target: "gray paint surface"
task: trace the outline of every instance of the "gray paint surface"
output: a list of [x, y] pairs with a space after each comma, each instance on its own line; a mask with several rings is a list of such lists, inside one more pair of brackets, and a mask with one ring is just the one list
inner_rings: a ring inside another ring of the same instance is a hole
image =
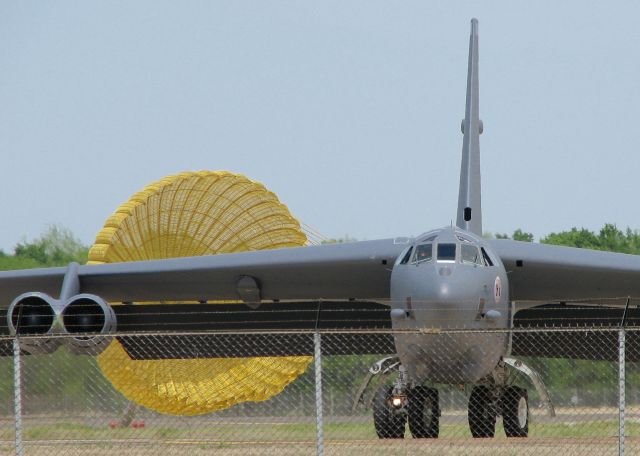
[[[392, 264], [406, 244], [391, 239], [381, 240], [208, 256], [98, 265], [85, 265], [78, 268], [80, 292], [96, 294], [109, 301], [200, 300], [238, 299], [237, 284], [241, 276], [253, 276], [259, 284], [262, 298], [267, 300], [278, 299], [388, 299]], [[19, 294], [29, 291], [40, 291], [57, 297], [60, 293], [66, 268], [43, 269], [0, 272], [0, 302], [4, 308]]]
[[[551, 245], [538, 244], [508, 240], [493, 240], [488, 242], [502, 260], [509, 275], [512, 299], [516, 301], [523, 300], [546, 301], [550, 302], [572, 300], [576, 301], [601, 298], [640, 297], [640, 256]], [[518, 260], [522, 262], [522, 266], [517, 265]]]
[[[480, 236], [482, 235], [481, 187], [479, 136], [482, 131], [482, 126], [479, 117], [479, 76], [478, 71], [479, 61], [478, 38], [478, 19], [471, 19], [471, 32], [469, 46], [469, 53], [465, 117], [462, 123], [463, 139], [462, 156], [458, 202], [457, 219], [456, 226]], [[465, 218], [465, 210], [470, 210], [470, 219]]]

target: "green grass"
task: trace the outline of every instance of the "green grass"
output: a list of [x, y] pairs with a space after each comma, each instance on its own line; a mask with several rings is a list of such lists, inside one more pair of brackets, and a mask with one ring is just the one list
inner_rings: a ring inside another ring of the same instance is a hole
[[[100, 440], [104, 441], [133, 439], [150, 440], [178, 440], [223, 442], [246, 441], [307, 441], [315, 439], [316, 433], [315, 423], [213, 423], [206, 425], [199, 423], [194, 426], [174, 427], [163, 425], [159, 426], [147, 423], [147, 427], [138, 429], [126, 428], [111, 429], [107, 426], [97, 426], [68, 422], [35, 426], [27, 422], [25, 425], [24, 438], [29, 441], [48, 440]], [[590, 438], [617, 437], [618, 423], [614, 420], [602, 420], [571, 423], [565, 422], [530, 424], [530, 437], [547, 439], [560, 438], [585, 439]], [[372, 422], [333, 422], [329, 420], [324, 427], [325, 440], [364, 440], [377, 439]], [[466, 422], [459, 423], [441, 425], [440, 438], [471, 438]], [[628, 435], [640, 435], [640, 424], [627, 422], [625, 427]], [[15, 431], [11, 428], [0, 429], [0, 440], [13, 440]], [[496, 438], [505, 438], [501, 423], [499, 421], [496, 429]]]

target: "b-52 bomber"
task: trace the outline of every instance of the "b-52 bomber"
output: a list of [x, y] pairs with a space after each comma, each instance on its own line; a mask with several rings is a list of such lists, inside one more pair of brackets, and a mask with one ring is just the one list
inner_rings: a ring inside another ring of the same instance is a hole
[[[272, 330], [393, 329], [385, 334], [352, 332], [329, 350], [329, 354], [367, 354], [367, 346], [382, 343], [390, 356], [376, 364], [377, 371], [395, 369], [396, 381], [378, 388], [373, 400], [374, 424], [379, 438], [403, 438], [407, 422], [414, 438], [438, 438], [440, 415], [438, 385], [468, 385], [468, 424], [473, 437], [494, 437], [497, 416], [502, 416], [507, 437], [527, 437], [529, 426], [528, 390], [506, 383], [504, 372], [515, 367], [529, 375], [544, 402], [549, 398], [536, 375], [513, 356], [545, 356], [587, 359], [615, 359], [616, 353], [593, 351], [593, 341], [578, 333], [575, 344], [559, 344], [552, 334], [545, 337], [517, 329], [522, 326], [592, 324], [615, 326], [638, 322], [637, 302], [640, 297], [640, 256], [505, 240], [488, 240], [482, 238], [481, 182], [479, 139], [484, 127], [479, 117], [478, 22], [471, 20], [465, 116], [462, 122], [463, 144], [456, 223], [414, 237], [151, 260], [0, 272], [0, 303], [6, 311], [7, 332], [20, 337], [21, 349], [28, 354], [50, 353], [64, 342], [74, 353], [99, 354], [112, 337], [116, 336], [132, 359], [155, 359], [171, 357], [292, 356], [314, 353], [307, 340], [291, 335], [293, 343], [260, 344], [262, 334], [236, 336], [245, 340], [242, 353], [231, 353], [217, 343], [190, 353], [188, 346], [174, 350], [170, 341], [158, 347], [127, 343], [126, 333], [152, 329]], [[214, 317], [203, 317], [204, 304], [216, 302]], [[164, 302], [183, 302], [178, 312]], [[68, 338], [53, 337], [63, 332]]]

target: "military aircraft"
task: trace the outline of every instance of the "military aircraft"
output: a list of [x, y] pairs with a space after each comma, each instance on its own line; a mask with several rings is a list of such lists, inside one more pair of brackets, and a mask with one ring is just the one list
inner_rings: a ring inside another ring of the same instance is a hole
[[[529, 409], [527, 389], [507, 384], [504, 373], [509, 365], [530, 375], [542, 398], [549, 399], [535, 374], [512, 356], [550, 356], [592, 359], [613, 359], [616, 353], [592, 350], [593, 340], [578, 339], [574, 344], [558, 344], [553, 334], [547, 337], [513, 330], [521, 326], [586, 324], [615, 325], [637, 322], [640, 291], [640, 256], [504, 240], [483, 240], [479, 140], [484, 127], [479, 117], [478, 21], [471, 20], [465, 118], [462, 122], [463, 143], [456, 225], [432, 230], [414, 237], [203, 256], [66, 267], [0, 272], [0, 298], [5, 310], [8, 333], [40, 338], [20, 338], [24, 353], [50, 353], [61, 343], [56, 333], [71, 335], [63, 340], [75, 353], [98, 354], [115, 330], [132, 360], [173, 357], [284, 356], [314, 353], [311, 344], [301, 335], [289, 335], [290, 343], [261, 344], [263, 334], [234, 336], [243, 340], [241, 355], [217, 344], [190, 351], [188, 341], [176, 349], [170, 340], [157, 347], [129, 343], [124, 333], [154, 328], [187, 330], [198, 329], [394, 329], [393, 335], [373, 332], [329, 335], [341, 343], [327, 345], [328, 354], [353, 354], [385, 351], [392, 356], [374, 365], [374, 372], [395, 369], [398, 375], [393, 384], [380, 386], [373, 401], [375, 427], [379, 438], [402, 438], [407, 422], [414, 438], [438, 437], [440, 413], [437, 384], [461, 384], [470, 386], [468, 422], [473, 437], [494, 437], [497, 416], [502, 416], [507, 437], [528, 436]], [[214, 315], [203, 313], [202, 303], [210, 301], [236, 301], [217, 305]], [[178, 313], [160, 301], [185, 302]], [[472, 330], [446, 332], [442, 328]]]

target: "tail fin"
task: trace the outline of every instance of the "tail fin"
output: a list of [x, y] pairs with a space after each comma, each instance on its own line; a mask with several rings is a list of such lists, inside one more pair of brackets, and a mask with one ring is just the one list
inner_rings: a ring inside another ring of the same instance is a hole
[[463, 142], [457, 218], [456, 226], [481, 236], [482, 232], [481, 187], [479, 137], [483, 129], [482, 122], [479, 118], [479, 89], [478, 66], [478, 21], [474, 17], [471, 21], [471, 32], [469, 46], [469, 51], [467, 85], [465, 117], [462, 122]]

